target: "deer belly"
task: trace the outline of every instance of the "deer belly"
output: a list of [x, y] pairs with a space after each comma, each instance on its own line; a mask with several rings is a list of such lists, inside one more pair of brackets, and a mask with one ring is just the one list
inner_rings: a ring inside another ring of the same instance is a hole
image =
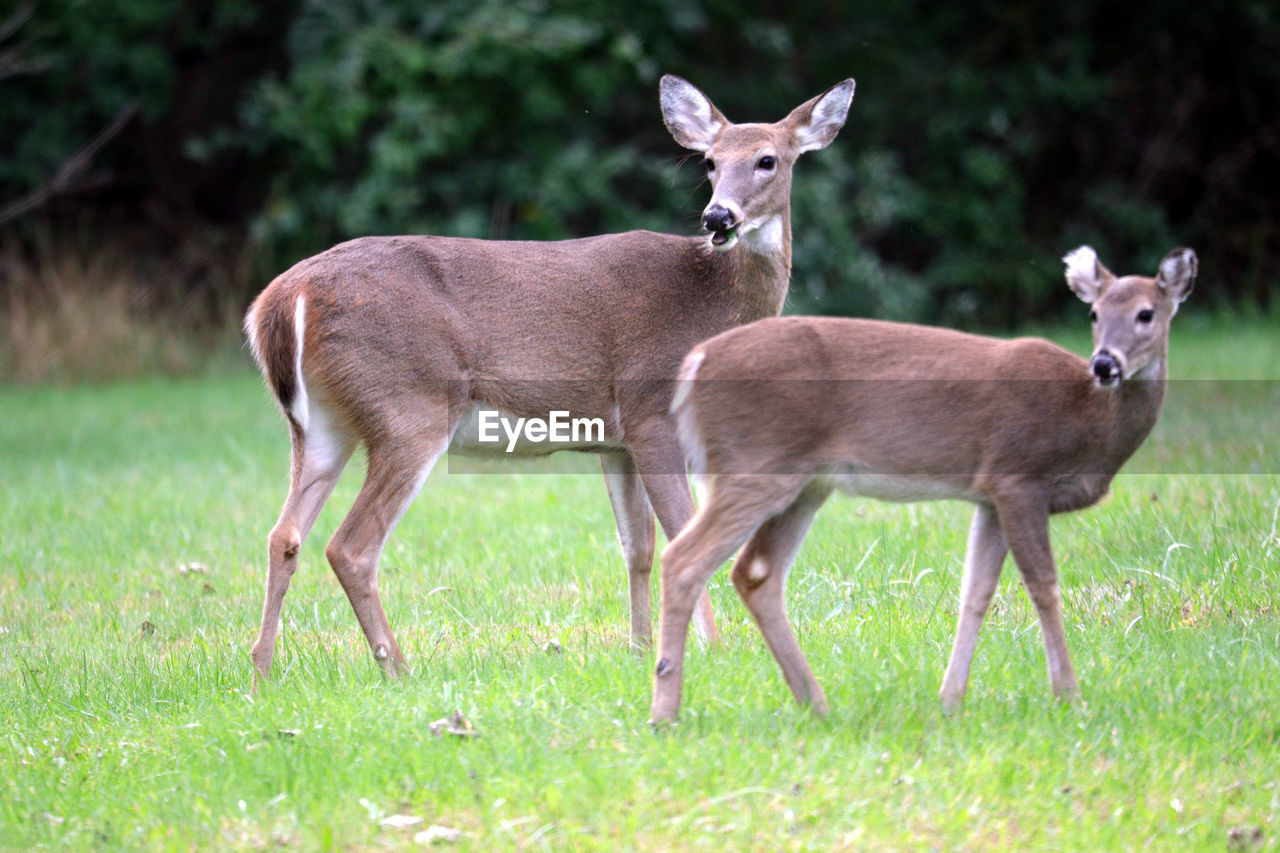
[[536, 457], [563, 450], [585, 452], [604, 452], [622, 447], [616, 418], [585, 417], [572, 415], [567, 411], [553, 410], [539, 416], [522, 416], [479, 402], [461, 418], [449, 448], [450, 453], [471, 457]]
[[914, 502], [949, 499], [974, 500], [978, 495], [966, 484], [961, 484], [953, 480], [931, 477], [926, 475], [889, 474], [853, 469], [831, 472], [825, 478], [830, 486], [849, 494], [868, 497], [884, 501], [909, 503]]

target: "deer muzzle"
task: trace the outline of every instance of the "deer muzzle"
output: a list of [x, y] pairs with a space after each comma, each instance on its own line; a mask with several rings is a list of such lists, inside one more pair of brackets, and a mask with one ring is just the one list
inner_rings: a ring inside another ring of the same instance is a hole
[[1109, 352], [1105, 350], [1101, 350], [1093, 355], [1090, 364], [1091, 370], [1099, 386], [1105, 388], [1115, 387], [1120, 383], [1122, 376], [1121, 366], [1115, 357]]
[[702, 218], [702, 225], [704, 229], [712, 234], [711, 241], [712, 245], [718, 247], [727, 247], [736, 236], [736, 229], [740, 222], [740, 216], [728, 207], [713, 203], [704, 212]]

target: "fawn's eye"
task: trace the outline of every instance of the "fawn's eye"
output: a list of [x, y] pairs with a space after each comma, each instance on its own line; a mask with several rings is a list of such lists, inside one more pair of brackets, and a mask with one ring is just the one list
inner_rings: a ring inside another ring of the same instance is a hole
[[1137, 313], [1137, 322], [1145, 324], [1152, 322], [1154, 315], [1153, 309], [1143, 309]]
[[707, 158], [702, 161], [705, 170], [709, 173], [715, 171], [715, 163], [713, 159]]
[[1091, 322], [1097, 322], [1098, 316], [1096, 310], [1090, 310], [1089, 314], [1089, 318]]
[[772, 171], [776, 166], [776, 158], [772, 156], [765, 156], [760, 158], [757, 164], [757, 168], [766, 171]]

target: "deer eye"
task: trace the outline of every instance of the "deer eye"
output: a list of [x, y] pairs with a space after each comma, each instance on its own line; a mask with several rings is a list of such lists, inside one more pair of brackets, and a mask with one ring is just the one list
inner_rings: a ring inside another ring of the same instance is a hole
[[705, 169], [708, 173], [715, 171], [715, 164], [714, 160], [710, 158], [705, 158], [702, 162]]
[[1089, 315], [1088, 315], [1091, 322], [1097, 322], [1098, 316], [1096, 310], [1090, 310]]
[[1137, 313], [1137, 321], [1144, 324], [1151, 323], [1155, 315], [1152, 309], [1144, 309]]
[[772, 156], [765, 156], [760, 158], [757, 164], [757, 168], [766, 171], [772, 171], [776, 166], [776, 158]]

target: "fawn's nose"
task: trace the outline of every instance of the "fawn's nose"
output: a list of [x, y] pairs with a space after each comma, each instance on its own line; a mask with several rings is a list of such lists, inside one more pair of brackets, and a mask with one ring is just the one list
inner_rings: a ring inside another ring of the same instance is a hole
[[725, 206], [715, 204], [705, 210], [702, 217], [702, 226], [706, 231], [719, 233], [728, 231], [737, 224], [735, 214]]
[[1092, 372], [1100, 385], [1106, 387], [1116, 384], [1120, 378], [1120, 366], [1115, 357], [1106, 350], [1101, 350], [1093, 356], [1090, 364]]

